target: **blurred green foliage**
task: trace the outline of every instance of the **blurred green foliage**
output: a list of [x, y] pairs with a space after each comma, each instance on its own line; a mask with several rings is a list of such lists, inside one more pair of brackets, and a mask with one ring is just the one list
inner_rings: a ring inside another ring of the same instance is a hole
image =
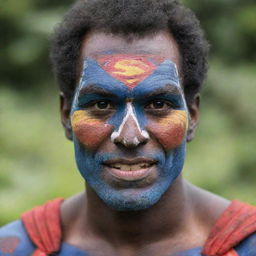
[[[0, 43], [1, 47], [0, 56], [1, 61], [0, 70], [0, 202], [1, 208], [0, 225], [17, 218], [22, 212], [35, 205], [57, 196], [68, 196], [83, 190], [84, 184], [76, 170], [73, 152], [72, 143], [66, 140], [59, 121], [58, 104], [58, 94], [51, 70], [48, 56], [49, 48], [49, 38], [54, 25], [58, 23], [72, 1], [65, 0], [24, 0], [20, 1], [10, 0], [0, 0], [1, 7], [0, 14]], [[210, 70], [207, 85], [203, 93], [201, 120], [196, 139], [188, 145], [188, 156], [185, 166], [184, 175], [191, 181], [197, 185], [231, 199], [237, 198], [252, 203], [256, 203], [255, 193], [256, 175], [256, 155], [255, 151], [256, 139], [256, 105], [254, 100], [256, 93], [256, 77], [255, 73], [256, 49], [256, 4], [254, 0], [196, 0], [184, 0], [187, 6], [191, 7], [199, 18], [211, 44], [211, 53]]]
[[255, 63], [256, 59], [255, 44], [256, 46], [256, 2], [253, 0], [209, 0], [205, 1], [201, 0], [194, 1], [190, 0], [184, 0], [185, 3], [195, 11], [203, 26], [206, 31], [207, 37], [212, 45], [211, 50], [212, 56], [219, 56], [226, 64], [239, 65], [242, 63], [250, 62]]

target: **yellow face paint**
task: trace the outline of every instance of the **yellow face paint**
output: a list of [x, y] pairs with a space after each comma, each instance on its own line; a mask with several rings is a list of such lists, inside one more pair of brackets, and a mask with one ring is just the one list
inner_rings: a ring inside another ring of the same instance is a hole
[[117, 70], [121, 70], [119, 71], [113, 72], [113, 74], [117, 74], [128, 77], [131, 76], [139, 75], [144, 74], [149, 67], [150, 66], [140, 60], [129, 60], [124, 59], [124, 60], [117, 61], [115, 65], [114, 66]]
[[80, 143], [84, 145], [87, 149], [92, 150], [94, 150], [103, 142], [105, 138], [109, 137], [114, 127], [108, 124], [107, 124], [103, 121], [96, 119], [92, 117], [84, 110], [78, 110], [73, 113], [71, 120], [73, 131], [76, 137]]
[[98, 125], [104, 123], [98, 119], [92, 117], [84, 110], [78, 110], [73, 113], [71, 121], [72, 125], [73, 129], [74, 128], [81, 123], [84, 123], [82, 122], [92, 125]]
[[106, 72], [113, 77], [123, 83], [131, 89], [133, 89], [137, 84], [141, 82], [147, 77], [151, 75], [157, 67], [163, 60], [163, 58], [154, 59], [153, 55], [151, 62], [149, 56], [146, 57], [142, 55], [135, 55], [117, 54], [112, 56], [110, 55], [101, 56], [97, 61]]
[[183, 110], [173, 110], [171, 114], [164, 118], [161, 118], [158, 123], [162, 126], [170, 125], [170, 123], [174, 124], [175, 125], [183, 125], [187, 131], [188, 127], [188, 123], [187, 112]]

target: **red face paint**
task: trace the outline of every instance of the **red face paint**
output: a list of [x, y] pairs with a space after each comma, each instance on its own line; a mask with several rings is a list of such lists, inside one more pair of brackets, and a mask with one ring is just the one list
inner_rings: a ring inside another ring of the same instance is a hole
[[72, 117], [72, 125], [73, 131], [79, 142], [83, 144], [88, 149], [93, 151], [94, 150], [103, 142], [105, 138], [109, 137], [111, 133], [113, 130], [113, 126], [107, 124], [103, 121], [90, 117], [86, 112], [86, 111], [81, 110], [79, 111], [75, 111]]
[[163, 62], [164, 58], [152, 55], [145, 55], [147, 56], [139, 55], [118, 54], [116, 55], [106, 55], [102, 56], [97, 59], [98, 64], [109, 74], [116, 79], [125, 84], [128, 88], [132, 89], [146, 78], [153, 73], [159, 64]]
[[168, 151], [169, 150], [174, 149], [181, 145], [183, 141], [187, 131], [188, 122], [187, 118], [187, 114], [186, 111], [180, 110], [173, 110], [171, 114], [164, 118], [162, 118], [158, 120], [151, 120], [148, 126], [146, 127], [149, 132], [155, 137], [164, 148], [164, 149]]

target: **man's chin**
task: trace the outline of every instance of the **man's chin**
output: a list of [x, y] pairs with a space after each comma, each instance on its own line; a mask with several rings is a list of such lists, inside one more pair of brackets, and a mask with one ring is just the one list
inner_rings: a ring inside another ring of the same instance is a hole
[[132, 188], [116, 190], [111, 189], [109, 190], [104, 190], [96, 191], [96, 192], [101, 199], [102, 199], [104, 203], [113, 209], [119, 211], [138, 211], [147, 209], [151, 207], [158, 202], [162, 195], [164, 194], [165, 190], [163, 187], [155, 188], [150, 187], [145, 189]]
[[115, 210], [118, 211], [126, 212], [131, 211], [140, 211], [145, 210], [149, 208], [155, 204], [155, 202], [152, 202], [152, 201], [145, 198], [140, 198], [142, 199], [132, 200], [126, 200], [118, 201], [120, 200], [110, 202], [110, 204], [108, 201], [108, 205]]

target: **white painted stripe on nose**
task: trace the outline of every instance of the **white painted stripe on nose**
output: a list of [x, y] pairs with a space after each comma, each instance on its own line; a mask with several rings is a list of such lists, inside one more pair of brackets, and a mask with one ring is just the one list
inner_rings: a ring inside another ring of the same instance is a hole
[[[112, 143], [120, 135], [125, 124], [129, 117], [131, 117], [135, 122], [138, 129], [143, 137], [147, 139], [149, 138], [149, 135], [147, 131], [143, 130], [141, 130], [138, 120], [135, 113], [133, 109], [132, 103], [128, 102], [130, 103], [127, 103], [127, 112], [123, 120], [123, 121], [119, 127], [118, 131], [114, 131], [111, 136]], [[134, 144], [137, 145], [140, 143], [138, 138], [136, 136], [134, 139]]]

